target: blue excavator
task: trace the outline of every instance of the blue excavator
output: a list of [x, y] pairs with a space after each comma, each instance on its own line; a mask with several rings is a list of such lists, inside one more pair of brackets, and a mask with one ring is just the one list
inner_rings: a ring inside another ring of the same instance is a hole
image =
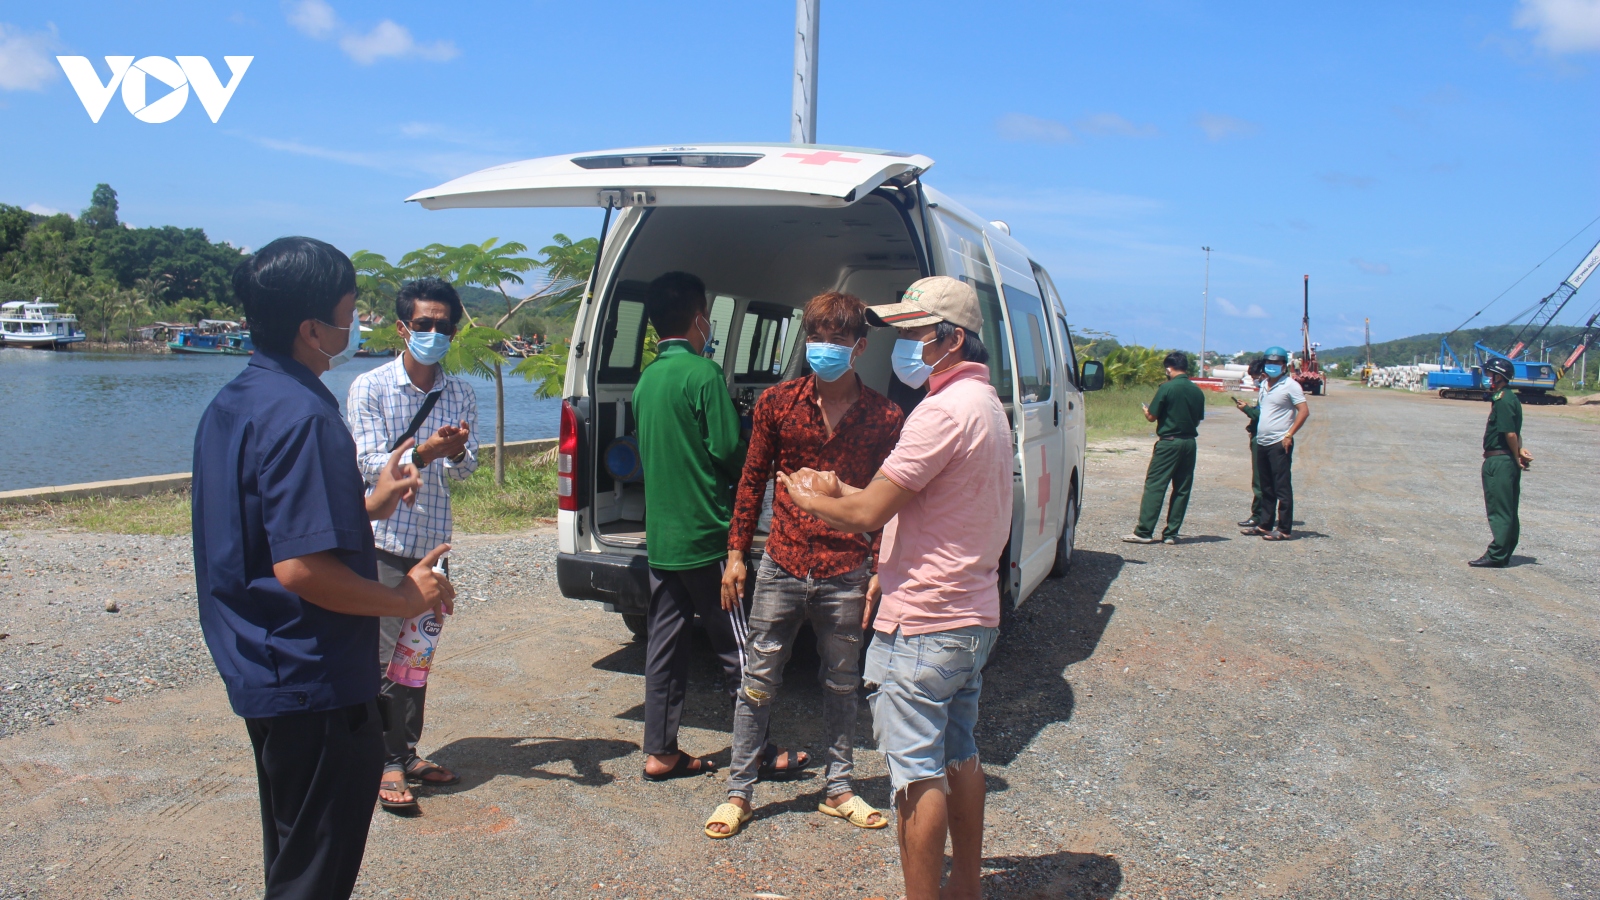
[[1441, 339], [1438, 371], [1428, 373], [1427, 385], [1429, 390], [1438, 390], [1442, 399], [1488, 400], [1490, 395], [1489, 379], [1483, 371], [1482, 363], [1490, 358], [1506, 359], [1512, 363], [1514, 374], [1509, 384], [1523, 403], [1533, 405], [1565, 405], [1566, 397], [1553, 393], [1564, 367], [1547, 362], [1517, 358], [1523, 350], [1537, 340], [1586, 280], [1600, 265], [1600, 241], [1556, 290], [1542, 299], [1514, 339], [1512, 348], [1503, 353], [1478, 342], [1473, 345], [1473, 354], [1466, 360], [1459, 358], [1448, 343], [1448, 335]]

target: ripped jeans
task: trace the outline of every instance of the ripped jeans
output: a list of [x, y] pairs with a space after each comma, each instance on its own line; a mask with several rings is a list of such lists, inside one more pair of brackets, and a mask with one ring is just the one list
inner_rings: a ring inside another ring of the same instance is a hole
[[829, 743], [827, 754], [826, 791], [829, 798], [852, 790], [854, 732], [857, 717], [865, 592], [871, 574], [867, 566], [829, 579], [798, 578], [787, 573], [767, 556], [758, 568], [748, 625], [743, 682], [736, 698], [731, 764], [727, 784], [728, 795], [750, 800], [765, 748], [772, 704], [782, 684], [783, 671], [802, 623], [809, 619], [816, 634], [820, 659], [819, 680], [824, 688], [823, 731]]

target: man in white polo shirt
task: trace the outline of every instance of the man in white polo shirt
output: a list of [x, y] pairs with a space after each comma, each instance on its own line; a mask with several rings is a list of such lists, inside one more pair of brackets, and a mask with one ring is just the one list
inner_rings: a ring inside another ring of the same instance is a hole
[[898, 304], [870, 308], [868, 322], [899, 329], [892, 360], [896, 376], [913, 389], [928, 385], [928, 394], [906, 418], [898, 444], [865, 490], [849, 487], [833, 474], [806, 469], [780, 475], [795, 505], [843, 533], [865, 533], [884, 528], [878, 576], [869, 583], [865, 616], [870, 622], [875, 603], [882, 598], [863, 679], [876, 688], [870, 698], [877, 741], [888, 762], [898, 815], [900, 849], [907, 900], [938, 900], [947, 838], [953, 859], [947, 896], [978, 897], [980, 892], [985, 783], [974, 735], [984, 665], [997, 637], [1000, 614], [999, 565], [1012, 517], [1012, 437], [1005, 411], [989, 380], [988, 355], [979, 338], [983, 319], [974, 288], [946, 275], [914, 282]]
[[1262, 492], [1261, 511], [1257, 525], [1241, 529], [1242, 534], [1261, 536], [1265, 541], [1291, 540], [1293, 522], [1292, 455], [1295, 434], [1309, 418], [1310, 410], [1301, 386], [1289, 375], [1287, 351], [1275, 346], [1267, 349], [1264, 358], [1264, 378], [1259, 387], [1259, 417], [1254, 449]]

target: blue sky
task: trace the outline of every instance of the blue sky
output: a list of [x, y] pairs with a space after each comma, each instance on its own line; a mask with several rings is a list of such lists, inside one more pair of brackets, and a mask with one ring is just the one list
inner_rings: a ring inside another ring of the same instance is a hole
[[[1298, 342], [1301, 274], [1312, 275], [1313, 338], [1329, 345], [1358, 342], [1364, 316], [1378, 339], [1452, 328], [1599, 215], [1600, 0], [1404, 3], [1001, 2], [823, 3], [818, 140], [920, 152], [938, 161], [927, 180], [986, 216], [1005, 219], [1063, 289], [1076, 326], [1112, 331], [1125, 341], [1197, 348], [1204, 260], [1200, 245], [1213, 246], [1208, 346], [1228, 350]], [[204, 227], [212, 237], [251, 247], [292, 232], [395, 255], [433, 241], [519, 240], [538, 248], [553, 231], [586, 236], [599, 228], [597, 210], [428, 211], [400, 202], [412, 192], [484, 166], [531, 156], [654, 143], [786, 140], [793, 2], [429, 4], [299, 0], [286, 3], [61, 4], [0, 6], [0, 202], [77, 213], [101, 180], [117, 188], [126, 222]], [[218, 124], [195, 102], [166, 124], [138, 122], [116, 98], [94, 125], [53, 58], [58, 54], [90, 56], [105, 75], [104, 55], [206, 55], [226, 81], [225, 54], [256, 57]], [[1497, 325], [1553, 289], [1600, 234], [1595, 224], [1481, 317]], [[1581, 292], [1564, 322], [1596, 303], [1598, 283]]]

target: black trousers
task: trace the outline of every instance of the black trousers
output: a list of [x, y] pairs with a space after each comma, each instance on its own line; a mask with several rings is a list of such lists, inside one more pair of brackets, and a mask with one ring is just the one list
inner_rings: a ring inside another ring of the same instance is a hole
[[[404, 620], [397, 617], [381, 617], [378, 661], [380, 672], [380, 702], [387, 704], [388, 727], [383, 732], [385, 751], [385, 768], [405, 770], [418, 758], [416, 751], [424, 725], [427, 686], [416, 688], [392, 682], [385, 674], [394, 651]], [[379, 583], [392, 588], [397, 587], [420, 559], [411, 559], [377, 550]]]
[[719, 562], [682, 572], [650, 568], [650, 597], [647, 618], [644, 751], [651, 755], [669, 755], [679, 752], [677, 741], [686, 694], [694, 621], [697, 613], [724, 670], [724, 686], [731, 701], [742, 680], [744, 647], [748, 609], [742, 604], [731, 612], [721, 609], [720, 586], [725, 563]]
[[265, 872], [265, 900], [343, 900], [350, 896], [360, 868], [376, 799], [383, 760], [381, 723], [374, 700], [341, 709], [245, 720], [256, 759], [262, 819]]
[[1270, 445], [1258, 445], [1255, 452], [1262, 494], [1261, 509], [1258, 521], [1259, 527], [1266, 530], [1273, 530], [1275, 526], [1283, 534], [1291, 534], [1293, 522], [1292, 449], [1285, 449], [1281, 441]]

